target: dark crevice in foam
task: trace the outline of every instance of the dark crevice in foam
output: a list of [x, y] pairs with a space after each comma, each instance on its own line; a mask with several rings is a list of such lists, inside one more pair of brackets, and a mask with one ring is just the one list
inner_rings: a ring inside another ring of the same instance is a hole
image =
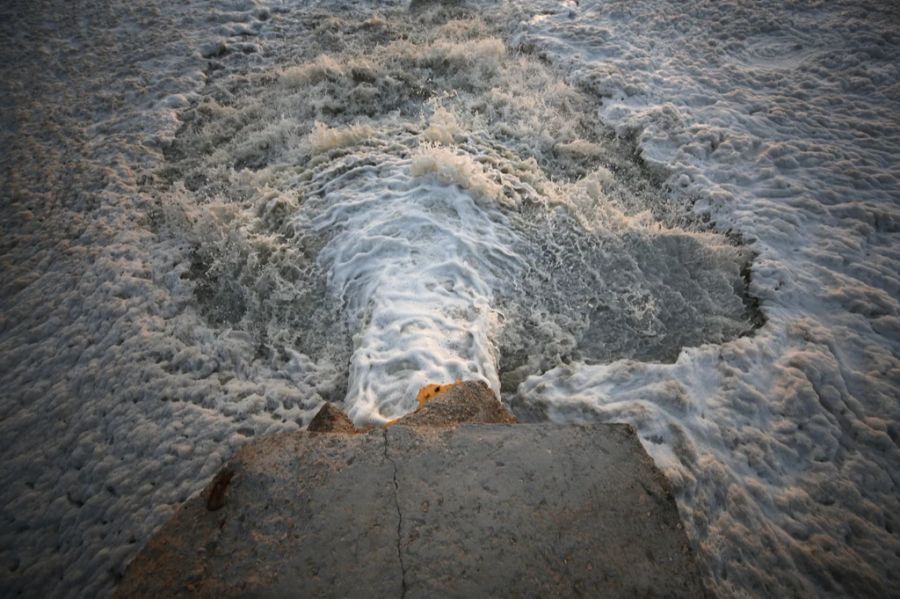
[[499, 338], [501, 391], [508, 397], [527, 376], [542, 373], [561, 364], [582, 363], [595, 364], [624, 359], [652, 362], [674, 362], [683, 348], [726, 341], [751, 333], [764, 323], [757, 301], [748, 293], [750, 252], [723, 239], [721, 245], [709, 247], [705, 235], [684, 231], [616, 236], [585, 233], [565, 215], [535, 228], [534, 242], [544, 251], [532, 254], [536, 260], [515, 294], [530, 298], [526, 311], [515, 297], [501, 297], [501, 310], [506, 314], [505, 327]]

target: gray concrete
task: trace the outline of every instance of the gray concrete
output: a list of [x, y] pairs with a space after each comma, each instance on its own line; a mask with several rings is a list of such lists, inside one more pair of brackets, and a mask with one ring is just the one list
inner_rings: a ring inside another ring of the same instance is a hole
[[562, 426], [489, 424], [440, 429], [415, 429], [400, 425], [359, 435], [294, 433], [264, 438], [243, 447], [228, 466], [234, 473], [220, 509], [209, 511], [205, 492], [192, 499], [157, 533], [129, 569], [117, 592], [121, 596], [409, 597], [704, 596], [699, 569], [689, 548], [667, 483], [641, 447], [631, 428], [625, 425]]

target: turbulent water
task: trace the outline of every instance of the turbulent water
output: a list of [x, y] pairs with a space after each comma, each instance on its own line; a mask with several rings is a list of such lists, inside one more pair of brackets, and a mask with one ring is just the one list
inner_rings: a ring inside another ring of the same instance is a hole
[[367, 4], [233, 1], [179, 5], [13, 3], [3, 10], [4, 103], [4, 174], [0, 408], [3, 594], [107, 594], [148, 535], [242, 443], [254, 435], [303, 427], [325, 400], [337, 402], [359, 423], [380, 423], [412, 410], [422, 384], [483, 379], [524, 419], [630, 422], [671, 482], [688, 532], [718, 595], [885, 594], [898, 583], [898, 331], [899, 38], [890, 30], [891, 7], [698, 4], [688, 17], [675, 2]]

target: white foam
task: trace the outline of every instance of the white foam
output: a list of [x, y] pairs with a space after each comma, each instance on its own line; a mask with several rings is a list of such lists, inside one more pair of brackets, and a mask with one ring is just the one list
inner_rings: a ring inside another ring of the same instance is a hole
[[356, 124], [348, 127], [336, 128], [329, 127], [317, 121], [309, 135], [308, 142], [312, 154], [316, 154], [356, 145], [375, 134], [371, 127], [361, 124]]
[[452, 144], [455, 140], [463, 135], [463, 129], [454, 114], [438, 104], [431, 102], [433, 112], [429, 120], [428, 127], [423, 131], [422, 135], [425, 140], [446, 145]]
[[[828, 22], [847, 22], [848, 51], [838, 55], [814, 46], [815, 15], [798, 12], [799, 26], [778, 36], [740, 28], [785, 18], [780, 7], [749, 9], [733, 21], [707, 6], [687, 20], [677, 3], [606, 3], [599, 13], [573, 4], [532, 24], [510, 45], [500, 39], [532, 6], [480, 6], [486, 20], [448, 18], [460, 8], [427, 7], [411, 15], [386, 8], [377, 19], [357, 5], [234, 2], [142, 5], [126, 11], [107, 5], [18, 13], [0, 24], [6, 81], [4, 143], [2, 317], [0, 504], [5, 505], [0, 554], [9, 593], [52, 596], [108, 594], [128, 561], [159, 524], [249, 437], [302, 427], [326, 399], [346, 403], [357, 421], [381, 421], [409, 410], [419, 383], [477, 377], [556, 419], [599, 418], [631, 421], [672, 480], [690, 533], [722, 594], [815, 594], [891, 586], [884, 566], [896, 546], [896, 378], [896, 160], [876, 134], [893, 131], [894, 45], [883, 24], [869, 40], [863, 16], [822, 13]], [[718, 235], [680, 226], [691, 197], [697, 210], [757, 241], [752, 290], [761, 298], [770, 322], [756, 337], [733, 340], [749, 327], [739, 292], [745, 253]], [[643, 164], [595, 118], [600, 111], [642, 150]], [[652, 179], [670, 167], [672, 195], [661, 194]], [[710, 33], [722, 30], [738, 41], [725, 52]], [[573, 68], [570, 82], [545, 61], [549, 56]], [[792, 91], [760, 99], [754, 88]], [[85, 31], [81, 18], [111, 25]], [[799, 34], [807, 46], [798, 50], [785, 39]], [[829, 93], [803, 96], [807, 85]], [[755, 19], [755, 9], [779, 18]]]
[[424, 147], [416, 154], [409, 169], [412, 175], [419, 176], [434, 174], [439, 181], [446, 184], [454, 184], [492, 200], [499, 201], [504, 197], [500, 186], [485, 175], [483, 167], [467, 154], [457, 154], [450, 150], [440, 147]]
[[759, 255], [753, 262], [751, 291], [760, 298], [768, 323], [755, 337], [682, 352], [675, 365], [626, 362], [556, 369], [527, 381], [519, 390], [527, 404], [544, 406], [555, 421], [598, 419], [634, 423], [647, 449], [671, 479], [688, 532], [709, 568], [714, 591], [721, 596], [884, 595], [896, 586], [898, 495], [899, 345], [894, 322], [900, 306], [896, 276], [900, 178], [897, 80], [900, 51], [891, 28], [896, 13], [885, 5], [858, 12], [850, 3], [836, 2], [813, 7], [775, 3], [695, 5], [686, 13], [681, 2], [654, 1], [583, 4], [574, 16], [565, 10], [525, 25], [519, 44], [535, 47], [570, 72], [570, 80], [607, 96], [597, 115], [637, 141], [643, 160], [663, 174], [676, 194], [696, 197], [695, 211], [742, 235]]
[[378, 422], [397, 417], [414, 408], [417, 389], [434, 381], [483, 380], [499, 393], [496, 338], [498, 319], [493, 304], [492, 283], [498, 268], [514, 269], [517, 265], [507, 249], [511, 235], [500, 214], [477, 204], [469, 189], [481, 190], [480, 185], [457, 186], [458, 178], [424, 181], [416, 157], [412, 162], [383, 155], [376, 160], [377, 167], [366, 166], [345, 170], [338, 179], [323, 174], [321, 183], [328, 188], [320, 200], [310, 200], [296, 216], [295, 226], [314, 230], [329, 237], [318, 258], [328, 272], [329, 285], [340, 298], [355, 334], [346, 403], [350, 417], [359, 422]]

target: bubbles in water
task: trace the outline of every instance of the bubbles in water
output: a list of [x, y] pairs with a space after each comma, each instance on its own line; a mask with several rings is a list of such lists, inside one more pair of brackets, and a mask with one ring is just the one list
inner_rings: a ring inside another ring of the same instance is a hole
[[427, 383], [476, 378], [512, 394], [524, 377], [570, 361], [603, 362], [619, 359], [674, 360], [681, 347], [727, 340], [750, 329], [740, 271], [748, 256], [721, 236], [678, 227], [682, 210], [666, 200], [624, 142], [615, 138], [595, 121], [596, 99], [572, 87], [531, 55], [507, 47], [484, 21], [447, 18], [453, 9], [420, 9], [401, 18], [354, 23], [333, 17], [318, 23], [302, 41], [301, 62], [269, 73], [225, 75], [211, 86], [173, 147], [165, 197], [171, 229], [195, 243], [195, 294], [210, 323], [255, 333], [263, 360], [290, 354], [303, 354], [333, 385], [356, 421], [383, 421], [413, 409], [416, 389]]

